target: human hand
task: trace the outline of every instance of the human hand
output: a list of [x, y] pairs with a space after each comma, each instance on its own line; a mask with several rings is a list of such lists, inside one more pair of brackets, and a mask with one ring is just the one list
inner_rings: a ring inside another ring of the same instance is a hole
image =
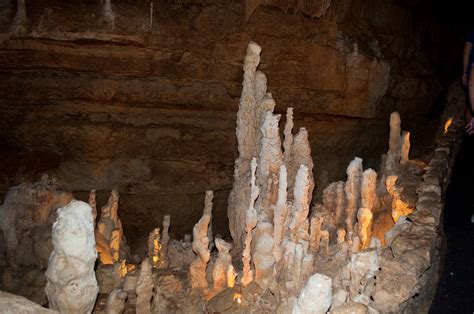
[[467, 74], [463, 74], [462, 79], [462, 85], [467, 85], [468, 79]]
[[465, 126], [466, 130], [466, 132], [470, 135], [474, 134], [474, 117], [472, 118], [471, 118], [470, 122]]

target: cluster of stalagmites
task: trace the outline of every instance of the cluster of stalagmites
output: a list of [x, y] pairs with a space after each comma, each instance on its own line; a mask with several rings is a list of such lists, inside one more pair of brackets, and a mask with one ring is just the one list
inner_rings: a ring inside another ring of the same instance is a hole
[[[397, 177], [412, 166], [409, 157], [409, 132], [401, 133], [399, 115], [395, 111], [390, 118], [390, 137], [387, 155], [382, 156], [382, 165], [378, 175], [373, 169], [363, 169], [362, 159], [356, 157], [348, 164], [346, 181], [331, 182], [322, 192], [322, 202], [310, 207], [314, 188], [313, 165], [307, 131], [303, 127], [293, 136], [293, 109], [288, 107], [282, 142], [280, 138], [279, 123], [281, 116], [273, 113], [275, 102], [266, 89], [266, 76], [258, 70], [261, 49], [256, 43], [250, 43], [245, 57], [243, 87], [237, 119], [237, 137], [239, 156], [235, 163], [234, 184], [228, 203], [228, 215], [233, 244], [212, 235], [213, 191], [206, 191], [203, 214], [193, 229], [193, 234], [180, 241], [170, 239], [169, 231], [171, 220], [169, 215], [164, 216], [162, 226], [151, 231], [148, 237], [147, 254], [141, 262], [132, 258], [123, 233], [122, 225], [118, 216], [119, 194], [113, 189], [108, 202], [98, 213], [94, 189], [90, 194], [89, 204], [74, 200], [71, 194], [60, 189], [55, 181], [48, 178], [32, 186], [22, 185], [11, 190], [0, 209], [0, 222], [4, 235], [8, 260], [10, 266], [34, 264], [41, 268], [48, 266], [46, 273], [46, 292], [51, 308], [64, 312], [91, 312], [98, 292], [109, 294], [105, 305], [106, 313], [122, 313], [127, 305], [133, 304], [137, 313], [158, 313], [170, 311], [173, 299], [189, 296], [188, 305], [194, 309], [206, 310], [201, 300], [208, 300], [208, 310], [218, 312], [252, 306], [284, 313], [344, 313], [350, 308], [358, 308], [363, 312], [374, 312], [396, 302], [380, 283], [390, 275], [376, 280], [376, 276], [388, 271], [380, 267], [388, 265], [385, 247], [392, 246], [393, 253], [402, 250], [397, 237], [411, 225], [405, 218], [413, 212], [413, 205], [405, 200]], [[442, 193], [431, 181], [432, 175], [427, 175], [419, 193]], [[267, 290], [278, 298], [272, 305], [261, 301]], [[95, 274], [93, 268], [98, 253], [99, 263]], [[179, 271], [184, 272], [186, 279], [178, 278]]]

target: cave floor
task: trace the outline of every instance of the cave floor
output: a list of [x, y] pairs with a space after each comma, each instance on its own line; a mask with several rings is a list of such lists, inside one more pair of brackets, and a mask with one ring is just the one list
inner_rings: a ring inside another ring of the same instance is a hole
[[474, 136], [465, 135], [461, 147], [454, 165], [450, 184], [447, 189], [444, 216], [444, 231], [446, 236], [447, 248], [443, 271], [436, 294], [429, 313], [474, 313], [474, 225], [471, 221], [471, 216], [474, 212]]

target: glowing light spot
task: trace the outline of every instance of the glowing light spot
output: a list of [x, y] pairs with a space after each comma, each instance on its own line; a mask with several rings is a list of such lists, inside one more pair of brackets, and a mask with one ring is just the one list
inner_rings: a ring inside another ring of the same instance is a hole
[[128, 271], [127, 265], [125, 260], [123, 260], [120, 262], [119, 273], [121, 278], [123, 278], [127, 275]]
[[450, 125], [452, 124], [453, 118], [451, 117], [447, 119], [444, 125], [443, 132], [444, 134], [447, 133], [448, 130]]
[[239, 293], [234, 293], [233, 300], [237, 302], [239, 304], [241, 304], [242, 300], [242, 295]]

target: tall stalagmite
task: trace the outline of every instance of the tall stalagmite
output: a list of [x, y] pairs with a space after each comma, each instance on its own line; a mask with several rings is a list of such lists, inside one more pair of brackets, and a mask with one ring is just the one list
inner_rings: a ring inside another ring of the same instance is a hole
[[353, 229], [357, 213], [358, 207], [359, 209], [361, 183], [362, 175], [362, 159], [357, 157], [351, 161], [347, 169], [347, 180], [344, 187], [344, 190], [346, 194], [347, 203], [346, 212], [346, 228], [348, 232], [353, 231]]
[[208, 228], [210, 222], [212, 218], [213, 196], [213, 191], [206, 191], [205, 204], [202, 217], [195, 225], [193, 229], [193, 240], [192, 247], [195, 254], [197, 255], [195, 259], [191, 264], [189, 269], [191, 278], [191, 285], [193, 289], [202, 289], [204, 294], [208, 292], [208, 283], [206, 277], [206, 271], [207, 265], [210, 259]]
[[243, 243], [245, 235], [245, 219], [250, 198], [250, 165], [251, 159], [258, 156], [260, 137], [260, 127], [264, 117], [261, 111], [260, 106], [263, 98], [266, 93], [266, 79], [265, 74], [256, 71], [260, 61], [261, 46], [251, 41], [248, 46], [243, 68], [244, 73], [242, 90], [237, 118], [237, 124], [236, 133], [239, 156], [235, 162], [234, 173], [234, 182], [232, 190], [229, 197], [228, 208], [229, 227], [235, 246], [235, 253], [241, 252], [243, 248]]
[[81, 201], [73, 200], [66, 206], [58, 209], [58, 216], [56, 221], [53, 225], [52, 234], [54, 249], [50, 257], [48, 268], [46, 272], [47, 282], [45, 290], [49, 301], [50, 308], [60, 311], [62, 313], [91, 313], [99, 290], [94, 271], [94, 266], [97, 256], [95, 245], [94, 228], [92, 214], [92, 210], [88, 204]]
[[253, 271], [251, 265], [251, 244], [253, 236], [252, 231], [256, 227], [258, 219], [257, 216], [257, 212], [254, 206], [256, 200], [259, 195], [259, 189], [256, 185], [256, 171], [257, 163], [256, 158], [253, 158], [251, 162], [251, 167], [250, 171], [251, 175], [250, 185], [251, 195], [249, 202], [248, 208], [246, 214], [246, 234], [244, 244], [244, 249], [242, 254], [243, 272], [241, 281], [241, 285], [245, 287], [251, 282], [253, 281], [254, 277]]

